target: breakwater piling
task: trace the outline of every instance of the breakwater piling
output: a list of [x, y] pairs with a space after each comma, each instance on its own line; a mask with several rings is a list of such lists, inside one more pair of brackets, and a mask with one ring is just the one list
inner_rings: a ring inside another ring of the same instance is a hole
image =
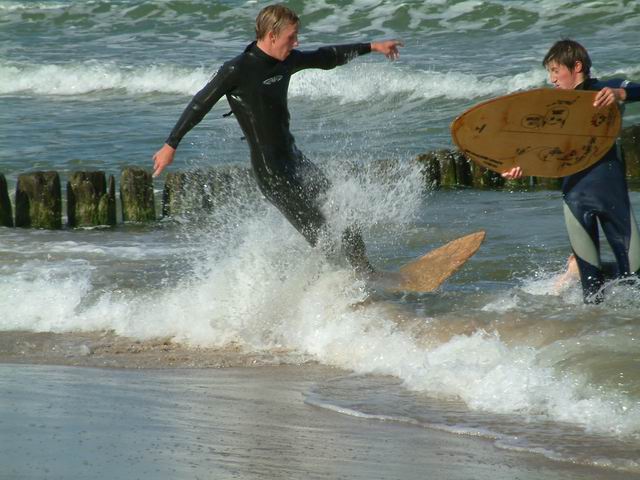
[[[211, 212], [230, 197], [260, 195], [249, 167], [224, 166], [183, 172], [168, 172], [162, 191], [162, 203], [159, 217], [197, 217]], [[62, 197], [60, 175], [52, 170], [18, 174], [13, 205], [11, 201], [6, 177], [0, 171], [0, 227], [13, 227], [55, 229], [62, 229]], [[475, 164], [459, 151], [443, 149], [422, 154], [415, 158], [421, 167], [428, 188], [528, 189], [560, 189], [562, 179], [527, 177], [514, 181], [506, 181], [498, 174]], [[80, 171], [70, 173], [66, 186], [66, 214], [68, 228], [117, 225], [117, 214], [116, 181], [113, 175], [108, 176], [103, 172]], [[119, 201], [122, 222], [151, 222], [157, 220], [153, 180], [150, 170], [137, 167], [127, 167], [122, 170], [120, 178]], [[640, 124], [623, 129], [620, 141], [628, 179], [632, 187], [640, 187]], [[380, 162], [379, 175], [389, 173], [389, 161]]]

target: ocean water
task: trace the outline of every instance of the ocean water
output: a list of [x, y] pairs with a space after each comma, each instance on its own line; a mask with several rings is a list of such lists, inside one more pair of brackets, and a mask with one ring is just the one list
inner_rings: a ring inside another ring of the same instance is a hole
[[[633, 1], [478, 1], [303, 0], [290, 3], [302, 16], [300, 47], [398, 37], [406, 43], [396, 63], [371, 54], [333, 71], [305, 71], [293, 77], [289, 94], [293, 133], [301, 150], [325, 170], [334, 183], [326, 205], [336, 231], [355, 220], [361, 224], [373, 265], [392, 270], [420, 254], [464, 234], [483, 229], [488, 235], [479, 252], [435, 294], [395, 296], [364, 285], [348, 268], [331, 263], [305, 243], [297, 232], [262, 198], [237, 186], [237, 195], [203, 218], [92, 229], [46, 231], [0, 228], [0, 332], [35, 331], [66, 333], [107, 330], [143, 341], [164, 336], [193, 347], [220, 348], [234, 345], [248, 352], [277, 351], [283, 362], [299, 362], [301, 357], [354, 372], [313, 388], [307, 402], [350, 415], [382, 419], [493, 439], [500, 448], [528, 451], [554, 459], [640, 474], [640, 299], [636, 285], [610, 284], [607, 300], [599, 306], [583, 306], [578, 285], [555, 286], [569, 252], [558, 192], [431, 191], [412, 161], [417, 153], [451, 147], [448, 126], [459, 112], [486, 98], [546, 84], [541, 59], [554, 41], [568, 36], [582, 42], [591, 52], [597, 77], [623, 76], [640, 82], [640, 60], [633, 54], [640, 17], [640, 4]], [[160, 147], [187, 102], [225, 60], [239, 53], [252, 38], [253, 19], [265, 1], [0, 1], [0, 168], [13, 192], [18, 174], [33, 170], [58, 170], [64, 182], [72, 170], [99, 169], [117, 176], [124, 165], [151, 166], [151, 156]], [[228, 107], [223, 99], [182, 142], [172, 171], [223, 165], [248, 165], [248, 148], [234, 119], [222, 118]], [[625, 124], [640, 123], [640, 107], [628, 105]], [[382, 159], [394, 165], [383, 176], [375, 166]], [[632, 205], [640, 212], [640, 194], [631, 192]]]

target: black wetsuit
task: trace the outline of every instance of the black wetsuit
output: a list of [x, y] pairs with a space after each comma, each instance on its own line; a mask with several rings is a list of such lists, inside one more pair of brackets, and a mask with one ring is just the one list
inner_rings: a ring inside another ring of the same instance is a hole
[[[631, 210], [626, 179], [624, 162], [618, 151], [618, 146], [614, 145], [596, 164], [582, 171], [564, 178], [562, 188], [564, 203], [565, 219], [573, 251], [576, 255], [585, 301], [600, 301], [600, 296], [594, 296], [601, 288], [604, 282], [604, 275], [601, 267], [598, 220], [616, 259], [618, 276], [626, 276], [639, 273], [640, 265], [640, 238], [634, 216]], [[615, 88], [625, 88], [627, 95], [626, 101], [640, 101], [640, 85], [618, 80], [602, 82], [595, 79], [588, 79], [575, 89], [598, 91], [606, 87]]]
[[[371, 50], [369, 43], [325, 47], [306, 52], [295, 50], [282, 62], [266, 54], [253, 42], [240, 55], [225, 63], [207, 85], [193, 97], [172, 131], [166, 143], [175, 148], [186, 133], [200, 122], [222, 96], [226, 96], [250, 146], [252, 168], [260, 190], [304, 236], [311, 245], [315, 246], [326, 221], [321, 209], [321, 197], [331, 185], [323, 173], [298, 150], [289, 128], [290, 117], [287, 101], [287, 94], [291, 75], [304, 69], [314, 68], [331, 69]], [[348, 260], [357, 271], [367, 274], [374, 272], [366, 258], [363, 241], [357, 229], [353, 226], [343, 233], [343, 246]]]

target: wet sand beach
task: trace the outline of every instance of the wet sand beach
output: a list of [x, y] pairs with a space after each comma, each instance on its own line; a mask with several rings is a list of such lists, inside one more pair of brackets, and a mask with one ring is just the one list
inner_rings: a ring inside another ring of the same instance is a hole
[[[226, 478], [247, 479], [425, 479], [621, 479], [640, 478], [635, 475], [551, 461], [536, 455], [498, 449], [492, 441], [391, 422], [355, 418], [305, 404], [305, 395], [314, 385], [349, 372], [313, 364], [248, 367], [253, 363], [266, 361], [237, 352], [188, 349], [162, 341], [137, 342], [102, 334], [65, 335], [12, 333], [2, 335], [3, 347], [0, 368], [0, 428], [4, 442], [0, 453], [1, 479], [160, 479]], [[94, 368], [99, 364], [132, 368]], [[6, 343], [22, 346], [10, 353]], [[38, 354], [53, 349], [61, 355]], [[227, 368], [210, 368], [223, 365], [235, 365]], [[209, 368], [184, 368], [188, 365]]]

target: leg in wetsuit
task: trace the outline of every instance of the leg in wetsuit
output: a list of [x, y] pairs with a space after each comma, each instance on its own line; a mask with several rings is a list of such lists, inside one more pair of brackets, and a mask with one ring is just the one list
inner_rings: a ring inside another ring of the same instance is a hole
[[[599, 232], [598, 221], [615, 256], [618, 276], [623, 277], [638, 273], [640, 269], [640, 234], [633, 214], [631, 210], [625, 174], [624, 160], [615, 145], [594, 165], [578, 173], [565, 177], [562, 188], [563, 194], [565, 220], [572, 248], [577, 260], [585, 302], [599, 302], [603, 299], [601, 290], [604, 280], [600, 257]], [[606, 87], [613, 88], [625, 88], [627, 101], [638, 101], [640, 97], [640, 87], [625, 80], [615, 79], [603, 82], [593, 78], [588, 78], [575, 89], [597, 91]]]
[[585, 301], [599, 303], [602, 299], [601, 289], [605, 279], [600, 259], [599, 223], [616, 259], [618, 276], [627, 276], [638, 273], [640, 266], [640, 235], [630, 205], [627, 189], [623, 163], [616, 154], [614, 150], [591, 168], [567, 178], [563, 187], [564, 208], [565, 220], [572, 248], [576, 256]]
[[[314, 248], [318, 243], [319, 239], [326, 227], [326, 218], [321, 209], [322, 198], [330, 188], [330, 182], [318, 167], [298, 152], [298, 158], [289, 164], [294, 168], [287, 169], [287, 173], [273, 174], [267, 176], [255, 177], [262, 192]], [[365, 245], [358, 227], [354, 225], [347, 228], [342, 235], [342, 246], [343, 252], [350, 264], [359, 275], [370, 276], [375, 272], [367, 258]], [[324, 245], [329, 254], [334, 250], [334, 245]]]

